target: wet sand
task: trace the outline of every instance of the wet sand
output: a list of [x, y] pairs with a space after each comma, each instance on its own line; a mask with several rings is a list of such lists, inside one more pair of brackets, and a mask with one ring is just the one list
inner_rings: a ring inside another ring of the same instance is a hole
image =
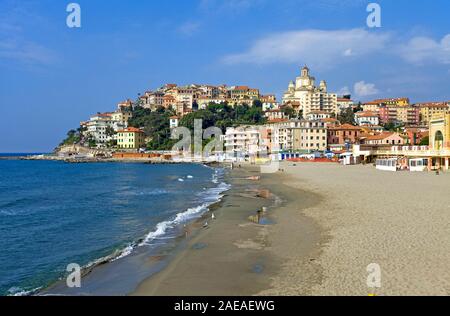
[[[231, 172], [229, 181], [234, 185], [215, 212], [216, 220], [209, 220], [209, 228], [200, 231], [188, 241], [185, 249], [179, 252], [164, 270], [144, 281], [132, 295], [162, 295], [191, 296], [231, 295], [235, 296], [256, 295], [271, 287], [275, 276], [283, 272], [283, 263], [294, 253], [303, 259], [298, 268], [309, 273], [302, 273], [302, 287], [305, 293], [321, 276], [320, 268], [311, 260], [316, 255], [322, 241], [319, 226], [302, 214], [302, 208], [315, 205], [320, 202], [320, 196], [293, 188], [282, 183], [289, 176], [281, 174], [260, 174], [256, 167], [245, 167]], [[268, 208], [262, 225], [252, 221], [263, 207]], [[252, 176], [261, 176], [261, 180], [247, 180]], [[267, 192], [271, 193], [268, 197]]]

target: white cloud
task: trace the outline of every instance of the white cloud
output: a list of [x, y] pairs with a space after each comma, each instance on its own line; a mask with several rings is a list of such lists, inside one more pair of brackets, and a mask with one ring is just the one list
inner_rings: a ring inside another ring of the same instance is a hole
[[351, 93], [351, 92], [348, 86], [344, 86], [344, 87], [340, 89], [337, 93], [337, 94], [342, 96], [343, 95], [350, 95]]
[[415, 64], [424, 64], [433, 63], [446, 64], [450, 64], [450, 34], [448, 34], [439, 41], [433, 39], [428, 37], [415, 37], [408, 41], [406, 45], [402, 45], [399, 49], [400, 56], [404, 58], [408, 62]]
[[0, 39], [0, 59], [8, 59], [30, 64], [48, 64], [53, 63], [56, 59], [56, 54], [52, 51], [39, 44], [30, 41], [20, 40], [4, 40]]
[[0, 60], [15, 61], [28, 64], [49, 64], [53, 62], [57, 59], [56, 53], [42, 44], [28, 38], [26, 30], [40, 24], [43, 20], [41, 17], [28, 7], [29, 3], [22, 1], [10, 1], [12, 2], [0, 4]]
[[343, 55], [347, 57], [349, 57], [353, 55], [353, 53], [352, 49], [348, 49], [344, 51]]
[[366, 81], [361, 81], [354, 84], [354, 92], [356, 96], [362, 97], [374, 95], [379, 93], [379, 91], [376, 87], [375, 84], [369, 83], [364, 82]]
[[251, 63], [261, 64], [274, 63], [284, 63], [309, 64], [317, 68], [339, 63], [339, 60], [343, 58], [366, 56], [375, 52], [383, 50], [390, 36], [385, 33], [374, 33], [363, 29], [335, 30], [314, 30], [291, 31], [272, 34], [256, 41], [247, 52], [227, 56], [222, 60], [228, 64]]

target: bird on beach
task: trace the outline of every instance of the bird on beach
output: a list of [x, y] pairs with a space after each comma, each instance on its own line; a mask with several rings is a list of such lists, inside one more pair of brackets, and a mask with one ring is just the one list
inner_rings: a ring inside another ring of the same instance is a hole
[[208, 222], [205, 222], [204, 226], [203, 224], [203, 228], [207, 228], [209, 226]]
[[216, 218], [216, 217], [214, 213], [212, 213], [212, 220], [215, 220]]

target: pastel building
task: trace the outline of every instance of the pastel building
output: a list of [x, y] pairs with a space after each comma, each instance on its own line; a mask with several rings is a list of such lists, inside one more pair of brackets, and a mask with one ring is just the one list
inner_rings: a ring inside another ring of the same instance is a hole
[[362, 132], [360, 127], [347, 124], [341, 125], [328, 128], [328, 145], [329, 149], [334, 150], [341, 150], [348, 149], [359, 140], [360, 136]]
[[402, 136], [398, 133], [390, 132], [383, 132], [383, 133], [367, 136], [363, 138], [362, 136], [361, 140], [361, 144], [376, 145], [402, 145], [406, 144], [407, 140], [407, 137]]
[[371, 161], [376, 160], [377, 166], [385, 166], [389, 163], [389, 170], [393, 171], [404, 170], [418, 171], [449, 170], [450, 162], [450, 113], [438, 114], [432, 117], [429, 124], [429, 146], [407, 145], [392, 144], [393, 136], [389, 138], [391, 147], [387, 144], [388, 142], [386, 138], [383, 145], [377, 141], [355, 145], [353, 149], [353, 155], [367, 161]]
[[449, 105], [445, 102], [436, 102], [432, 103], [420, 103], [415, 105], [420, 109], [420, 123], [423, 125], [428, 125], [430, 122], [433, 116], [445, 114], [449, 109]]
[[117, 136], [117, 144], [118, 148], [123, 149], [139, 149], [145, 147], [145, 135], [143, 131], [139, 129], [131, 127], [126, 129], [118, 131]]

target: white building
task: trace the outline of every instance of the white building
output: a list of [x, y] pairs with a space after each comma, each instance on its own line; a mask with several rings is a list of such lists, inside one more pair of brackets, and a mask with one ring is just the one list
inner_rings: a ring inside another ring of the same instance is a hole
[[280, 151], [287, 151], [292, 150], [293, 146], [293, 127], [295, 123], [294, 121], [284, 120], [279, 120], [274, 122], [270, 122], [266, 124], [266, 128], [272, 130], [272, 142], [275, 148], [276, 148]]
[[128, 128], [128, 122], [132, 117], [132, 112], [128, 111], [119, 111], [119, 110], [111, 114], [111, 125], [115, 132], [116, 132], [123, 129]]
[[353, 103], [355, 102], [350, 99], [346, 98], [337, 98], [337, 103], [338, 111], [341, 112], [347, 110], [348, 108], [352, 108], [355, 104]]
[[319, 86], [315, 86], [315, 78], [311, 76], [309, 68], [305, 66], [301, 71], [301, 75], [296, 78], [295, 82], [291, 81], [286, 92], [284, 94], [283, 99], [283, 103], [299, 103], [300, 105], [299, 110], [305, 115], [314, 111], [324, 111], [330, 113], [338, 113], [337, 98], [337, 94], [327, 93], [327, 85], [325, 81], [320, 82]]
[[178, 127], [179, 125], [179, 117], [177, 116], [174, 116], [170, 117], [170, 129], [173, 129]]
[[269, 121], [274, 120], [280, 119], [284, 119], [288, 118], [284, 111], [283, 111], [279, 109], [275, 109], [273, 110], [269, 110], [264, 113], [265, 116]]
[[256, 157], [261, 150], [259, 146], [261, 133], [259, 127], [249, 126], [241, 126], [236, 128], [227, 128], [226, 132], [224, 136], [224, 144], [226, 151], [226, 158], [230, 160], [241, 161], [248, 159], [251, 157]]
[[371, 126], [378, 126], [380, 123], [380, 121], [378, 113], [373, 112], [369, 111], [364, 111], [366, 112], [359, 112], [355, 114], [355, 120], [357, 124], [357, 125], [362, 126], [366, 125]]
[[112, 113], [100, 113], [93, 116], [89, 120], [86, 125], [87, 129], [87, 136], [92, 137], [95, 141], [98, 147], [104, 147], [107, 143], [113, 139], [113, 135], [110, 134], [110, 130], [114, 130], [113, 127], [113, 122], [111, 117]]
[[314, 111], [305, 115], [305, 119], [308, 120], [320, 120], [332, 118], [332, 113], [327, 112], [323, 111]]
[[211, 104], [217, 104], [217, 105], [225, 103], [228, 100], [225, 98], [216, 98], [202, 97], [197, 100], [197, 102], [200, 110], [201, 109], [205, 109]]

